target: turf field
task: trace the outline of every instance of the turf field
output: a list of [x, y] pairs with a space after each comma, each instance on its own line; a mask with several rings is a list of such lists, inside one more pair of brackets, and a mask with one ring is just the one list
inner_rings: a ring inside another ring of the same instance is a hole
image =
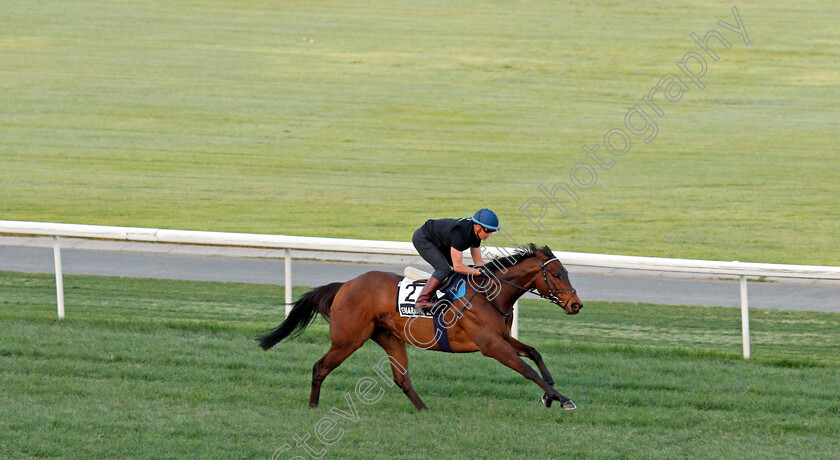
[[[512, 238], [571, 251], [768, 262], [839, 265], [840, 191], [837, 129], [840, 118], [840, 9], [834, 0], [770, 1], [736, 4], [746, 33], [744, 38], [716, 24], [736, 24], [731, 2], [529, 2], [396, 1], [318, 2], [213, 1], [185, 2], [3, 0], [0, 29], [0, 215], [2, 219], [403, 240], [428, 217], [464, 216], [485, 205], [497, 211]], [[732, 47], [710, 40], [719, 61], [708, 60], [702, 91], [687, 79], [689, 89], [677, 103], [658, 97], [657, 136], [633, 134], [631, 148], [608, 169], [593, 166], [581, 146], [600, 144], [611, 129], [625, 129], [624, 116], [689, 52], [705, 53], [688, 35], [703, 36], [715, 27]], [[577, 179], [594, 183], [579, 191], [579, 201], [564, 197], [568, 215], [548, 207], [541, 233], [519, 210], [531, 198], [562, 180], [581, 162], [589, 162], [598, 180], [577, 167]]]
[[[357, 383], [367, 378], [382, 382], [372, 368], [385, 354], [370, 342], [326, 379], [319, 409], [307, 409], [311, 366], [328, 348], [327, 325], [319, 318], [303, 336], [263, 353], [251, 338], [277, 324], [282, 316], [282, 287], [257, 285], [66, 276], [68, 319], [56, 323], [52, 276], [0, 272], [0, 321], [3, 325], [0, 353], [0, 458], [269, 458], [288, 442], [292, 448], [278, 457], [308, 456], [293, 440], [308, 437], [308, 446], [330, 458], [836, 458], [840, 428], [838, 314], [753, 309], [753, 361], [740, 360], [740, 330], [738, 309], [592, 302], [577, 316], [566, 316], [545, 301], [522, 302], [521, 339], [539, 348], [561, 391], [575, 400], [578, 410], [545, 409], [538, 401], [541, 389], [481, 354], [455, 355], [409, 350], [412, 383], [431, 410], [418, 413], [399, 390], [381, 382], [382, 398], [367, 406], [354, 396]], [[328, 447], [315, 439], [315, 426], [327, 416], [338, 424], [321, 434], [334, 442]]]
[[[830, 0], [736, 4], [750, 43], [717, 23], [736, 24], [729, 2], [554, 2], [370, 1], [72, 1], [4, 0], [0, 17], [0, 219], [403, 240], [428, 217], [464, 216], [485, 205], [497, 211], [512, 238], [572, 251], [766, 262], [840, 265], [839, 151], [836, 143], [840, 114], [840, 8]], [[295, 436], [330, 458], [683, 458], [834, 458], [840, 450], [838, 320], [837, 314], [752, 310], [752, 361], [742, 361], [738, 310], [620, 303], [589, 303], [579, 316], [569, 317], [542, 302], [523, 302], [522, 340], [540, 349], [561, 390], [579, 405], [573, 413], [542, 407], [537, 387], [485, 357], [409, 351], [414, 385], [431, 410], [418, 414], [399, 391], [382, 383], [384, 394], [374, 405], [361, 404], [353, 392], [384, 353], [374, 345], [364, 347], [326, 380], [319, 410], [307, 409], [311, 365], [328, 349], [327, 326], [320, 320], [300, 338], [263, 353], [250, 338], [280, 322], [282, 287], [66, 276], [67, 320], [55, 322], [53, 281], [49, 276], [0, 273], [0, 458], [269, 458], [287, 443], [294, 447], [280, 457], [307, 456]], [[624, 118], [688, 52], [705, 53], [688, 35], [713, 29], [722, 33], [731, 48], [710, 41], [720, 61], [707, 60], [702, 92], [693, 82], [677, 103], [661, 98], [656, 136], [631, 134], [631, 150], [587, 179], [583, 146], [601, 144], [611, 129], [626, 129]], [[579, 201], [564, 199], [568, 214], [547, 207], [541, 233], [519, 209], [573, 172], [579, 172]], [[329, 447], [315, 440], [319, 419], [336, 418]]]

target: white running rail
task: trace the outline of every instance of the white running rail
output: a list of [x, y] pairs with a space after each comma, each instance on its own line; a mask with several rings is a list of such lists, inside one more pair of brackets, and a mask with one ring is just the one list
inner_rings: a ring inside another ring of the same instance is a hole
[[[63, 294], [59, 237], [70, 237], [164, 243], [174, 243], [285, 249], [285, 298], [287, 315], [292, 301], [291, 264], [293, 250], [303, 250], [417, 256], [417, 252], [410, 242], [402, 242], [240, 233], [234, 233], [88, 225], [0, 220], [0, 234], [51, 235], [54, 239], [58, 312], [59, 319], [64, 317]], [[840, 267], [752, 263], [628, 256], [554, 251], [555, 255], [567, 265], [675, 272], [682, 272], [736, 276], [740, 277], [742, 321], [743, 349], [745, 360], [750, 358], [747, 287], [746, 276], [840, 280]], [[487, 247], [487, 255], [496, 256], [510, 253], [515, 249]], [[515, 309], [512, 336], [518, 336], [518, 309]]]

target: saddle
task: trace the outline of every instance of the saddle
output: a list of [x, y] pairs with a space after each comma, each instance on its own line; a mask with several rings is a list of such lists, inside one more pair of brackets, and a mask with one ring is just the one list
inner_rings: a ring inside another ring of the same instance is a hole
[[431, 274], [425, 271], [409, 266], [404, 269], [404, 276], [409, 279], [419, 281], [423, 281], [428, 280], [431, 276]]

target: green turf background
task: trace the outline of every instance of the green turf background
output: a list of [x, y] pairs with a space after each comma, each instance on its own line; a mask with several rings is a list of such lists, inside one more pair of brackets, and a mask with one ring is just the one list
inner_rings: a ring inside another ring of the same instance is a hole
[[[734, 21], [731, 2], [643, 2], [281, 1], [5, 1], [0, 16], [0, 219], [403, 240], [428, 217], [463, 217], [486, 205], [499, 213], [505, 228], [518, 242], [547, 244], [558, 250], [764, 262], [840, 265], [840, 232], [838, 127], [840, 123], [840, 8], [833, 0], [739, 2], [737, 6], [751, 43], [715, 24]], [[624, 116], [688, 51], [700, 51], [688, 34], [703, 35], [715, 27], [732, 43], [729, 50], [712, 41], [721, 60], [708, 63], [703, 92], [693, 86], [677, 104], [659, 100], [666, 115], [656, 119], [659, 135], [647, 145], [634, 135], [631, 149], [574, 202], [567, 201], [568, 215], [550, 209], [543, 221], [548, 231], [542, 234], [518, 210], [539, 188], [568, 178], [571, 167], [586, 159], [581, 146], [601, 143], [607, 130], [623, 127]]]

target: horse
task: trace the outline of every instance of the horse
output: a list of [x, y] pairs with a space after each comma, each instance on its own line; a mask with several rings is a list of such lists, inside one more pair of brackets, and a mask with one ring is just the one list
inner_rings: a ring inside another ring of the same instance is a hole
[[[468, 278], [463, 297], [446, 306], [453, 319], [447, 320], [448, 351], [459, 353], [479, 352], [496, 360], [537, 384], [544, 392], [541, 400], [546, 407], [558, 400], [564, 410], [576, 409], [573, 402], [554, 388], [554, 381], [538, 351], [510, 336], [514, 302], [526, 292], [531, 292], [558, 305], [568, 314], [577, 314], [583, 306], [568, 278], [568, 272], [547, 246], [539, 249], [533, 244], [488, 262], [480, 275]], [[321, 387], [326, 377], [370, 338], [387, 352], [395, 382], [418, 410], [428, 409], [413, 388], [409, 377], [406, 343], [430, 350], [441, 350], [443, 345], [438, 339], [441, 331], [436, 329], [431, 318], [418, 317], [410, 318], [401, 317], [396, 310], [397, 289], [402, 276], [390, 272], [370, 271], [344, 283], [336, 282], [312, 289], [296, 301], [289, 315], [279, 326], [257, 338], [260, 347], [266, 351], [287, 337], [301, 334], [318, 313], [329, 322], [331, 348], [313, 367], [309, 407], [318, 407]], [[524, 361], [525, 356], [537, 365], [539, 374]], [[445, 301], [439, 301], [435, 308], [445, 305]]]

